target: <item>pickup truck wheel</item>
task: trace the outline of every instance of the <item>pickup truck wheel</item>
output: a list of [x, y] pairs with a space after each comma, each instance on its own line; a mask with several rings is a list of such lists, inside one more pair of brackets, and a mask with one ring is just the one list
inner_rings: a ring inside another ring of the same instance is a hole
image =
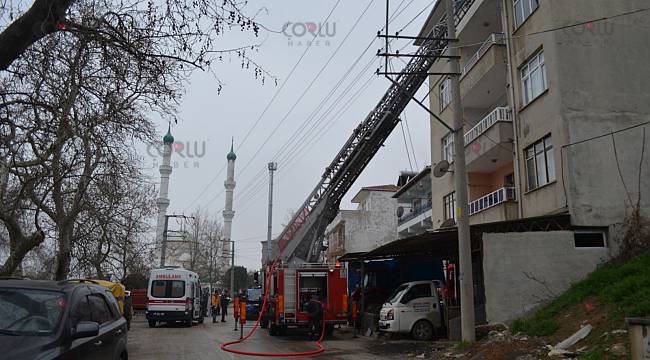
[[411, 332], [412, 337], [416, 340], [430, 340], [433, 336], [433, 326], [429, 321], [425, 320], [418, 320], [413, 326]]
[[156, 325], [156, 321], [154, 320], [148, 320], [148, 324], [150, 328], [154, 328]]

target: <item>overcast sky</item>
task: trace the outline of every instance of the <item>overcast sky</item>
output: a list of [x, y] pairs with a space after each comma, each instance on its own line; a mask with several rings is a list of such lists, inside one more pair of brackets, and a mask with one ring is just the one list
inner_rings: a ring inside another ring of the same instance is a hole
[[[237, 157], [233, 231], [232, 239], [236, 241], [236, 263], [254, 269], [260, 268], [261, 248], [260, 241], [265, 239], [267, 224], [268, 174], [267, 163], [272, 160], [279, 161], [275, 179], [273, 234], [280, 233], [289, 211], [297, 209], [317, 183], [326, 167], [354, 129], [374, 107], [389, 86], [388, 80], [372, 74], [381, 62], [375, 55], [382, 42], [374, 37], [385, 21], [385, 2], [381, 0], [341, 0], [328, 21], [327, 36], [311, 46], [291, 77], [287, 79], [292, 68], [305, 51], [310, 34], [301, 35], [306, 23], [321, 23], [335, 5], [336, 0], [289, 0], [261, 1], [251, 0], [245, 11], [249, 14], [258, 13], [257, 20], [270, 30], [280, 31], [287, 22], [292, 23], [285, 32], [293, 37], [290, 41], [284, 33], [261, 31], [258, 39], [234, 29], [222, 38], [224, 49], [265, 41], [258, 51], [246, 53], [249, 57], [278, 79], [278, 85], [267, 75], [264, 86], [253, 76], [253, 63], [248, 70], [241, 68], [241, 60], [236, 54], [223, 56], [223, 62], [215, 67], [216, 74], [223, 83], [221, 94], [217, 95], [217, 80], [211, 75], [196, 72], [189, 84], [180, 109], [178, 124], [172, 124], [172, 132], [177, 142], [189, 145], [191, 160], [174, 154], [175, 167], [171, 176], [169, 213], [190, 213], [200, 207], [222, 220], [220, 212], [224, 205], [223, 183], [225, 179], [226, 156], [233, 135]], [[425, 111], [412, 102], [407, 108], [406, 115], [415, 152], [409, 165], [401, 127], [397, 127], [343, 200], [341, 208], [355, 208], [349, 201], [361, 187], [382, 184], [395, 184], [399, 171], [414, 169], [430, 164], [429, 119]], [[433, 5], [431, 0], [392, 0], [391, 14], [402, 3], [389, 29], [392, 33], [403, 27], [425, 8], [430, 6], [404, 30], [403, 35], [416, 35]], [[356, 65], [333, 97], [322, 106], [305, 130], [293, 135], [309, 117], [373, 39], [374, 43]], [[341, 49], [290, 113], [292, 107], [340, 44]], [[156, 159], [146, 155], [152, 176], [159, 182]], [[394, 44], [397, 49], [404, 47], [403, 52], [415, 51], [415, 47], [403, 40]], [[346, 36], [369, 3], [370, 7], [346, 40]], [[284, 86], [261, 119], [261, 114], [284, 82]], [[157, 127], [162, 137], [168, 124], [160, 122]], [[315, 131], [306, 131], [322, 117]], [[400, 69], [404, 65], [400, 60], [394, 60], [395, 67]], [[426, 92], [425, 84], [420, 90], [420, 99]], [[343, 93], [350, 83], [352, 87], [348, 94]], [[264, 143], [276, 126], [278, 130]], [[283, 147], [294, 151], [285, 151], [276, 156]], [[304, 133], [308, 141], [299, 141]], [[371, 60], [372, 66], [362, 71]], [[251, 128], [250, 136], [242, 143]]]

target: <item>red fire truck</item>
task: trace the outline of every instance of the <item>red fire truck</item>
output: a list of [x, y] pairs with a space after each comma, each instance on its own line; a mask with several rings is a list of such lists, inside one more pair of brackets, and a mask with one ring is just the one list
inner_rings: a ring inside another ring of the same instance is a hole
[[305, 264], [277, 265], [271, 276], [270, 287], [270, 295], [266, 313], [261, 323], [262, 328], [268, 328], [270, 335], [283, 335], [288, 329], [305, 328], [310, 325], [310, 318], [307, 308], [309, 301], [318, 300], [322, 305], [322, 309], [326, 335], [331, 335], [336, 324], [346, 324], [348, 300], [347, 295], [347, 279], [345, 270], [332, 264]]

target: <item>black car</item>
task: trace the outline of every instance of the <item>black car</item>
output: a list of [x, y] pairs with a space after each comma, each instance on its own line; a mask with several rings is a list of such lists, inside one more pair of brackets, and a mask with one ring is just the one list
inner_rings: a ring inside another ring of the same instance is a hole
[[61, 359], [84, 359], [105, 360], [128, 359], [127, 348], [127, 322], [120, 314], [117, 302], [110, 291], [103, 287], [89, 283], [77, 282], [4, 279], [0, 279], [0, 355], [1, 359], [36, 359], [40, 360]]

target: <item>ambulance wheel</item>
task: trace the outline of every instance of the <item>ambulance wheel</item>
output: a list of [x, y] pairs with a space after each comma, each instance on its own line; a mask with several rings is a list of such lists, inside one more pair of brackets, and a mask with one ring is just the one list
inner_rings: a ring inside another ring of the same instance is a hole
[[154, 328], [156, 325], [156, 321], [154, 320], [148, 320], [148, 324], [150, 328]]
[[278, 326], [274, 324], [269, 324], [269, 328], [268, 326], [269, 331], [269, 335], [272, 336], [276, 336], [278, 333]]
[[188, 319], [190, 320], [185, 320], [184, 323], [185, 326], [188, 327], [192, 327], [193, 323], [192, 319]]
[[198, 320], [199, 325], [200, 324], [203, 324], [204, 320], [204, 317], [202, 316], [200, 316]]
[[434, 329], [432, 325], [429, 321], [425, 320], [418, 320], [413, 326], [411, 332], [412, 337], [416, 340], [430, 340], [433, 336]]

